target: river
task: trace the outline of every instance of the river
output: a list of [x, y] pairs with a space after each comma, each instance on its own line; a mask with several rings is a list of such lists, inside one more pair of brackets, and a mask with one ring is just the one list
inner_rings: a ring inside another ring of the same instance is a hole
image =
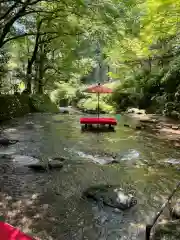
[[[14, 226], [19, 227], [25, 232], [44, 240], [80, 240], [84, 239], [93, 240], [107, 240], [144, 239], [143, 233], [145, 224], [150, 222], [155, 214], [171, 192], [177, 181], [180, 180], [180, 174], [175, 168], [171, 167], [160, 166], [158, 162], [170, 158], [180, 159], [180, 152], [164, 142], [156, 139], [144, 132], [138, 131], [124, 127], [124, 123], [126, 119], [121, 118], [115, 132], [99, 133], [81, 132], [79, 121], [80, 115], [76, 113], [71, 115], [31, 114], [7, 122], [1, 126], [3, 133], [9, 137], [20, 141], [14, 145], [0, 148], [0, 155], [22, 155], [31, 156], [45, 160], [50, 157], [64, 156], [68, 159], [61, 170], [42, 173], [34, 172], [23, 165], [21, 161], [15, 163], [9, 157], [0, 157], [0, 216], [4, 216], [5, 220]], [[119, 212], [107, 207], [103, 208], [81, 197], [83, 191], [87, 188], [97, 184], [115, 184], [134, 193], [138, 201], [138, 205], [127, 211]], [[98, 164], [106, 153], [108, 156], [112, 153], [116, 153], [117, 157], [122, 158], [121, 164], [105, 165]]]

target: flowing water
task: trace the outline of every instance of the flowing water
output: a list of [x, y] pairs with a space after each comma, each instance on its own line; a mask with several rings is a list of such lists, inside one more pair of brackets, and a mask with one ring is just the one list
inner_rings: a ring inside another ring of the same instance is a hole
[[[121, 118], [115, 132], [100, 133], [81, 132], [79, 121], [80, 115], [76, 114], [69, 115], [31, 114], [21, 118], [10, 121], [1, 127], [3, 132], [8, 137], [20, 140], [17, 144], [0, 148], [0, 171], [0, 213], [6, 221], [15, 226], [19, 227], [25, 232], [45, 240], [80, 240], [84, 239], [93, 240], [107, 240], [144, 239], [144, 226], [151, 221], [154, 215], [170, 193], [180, 177], [178, 170], [173, 167], [166, 167], [157, 163], [171, 159], [180, 159], [180, 152], [169, 145], [154, 138], [146, 133], [123, 127], [127, 119]], [[115, 184], [134, 193], [138, 201], [137, 205], [130, 210], [122, 212], [106, 207], [99, 206], [94, 202], [90, 202], [82, 197], [82, 192], [89, 187], [97, 184]], [[30, 156], [46, 161], [49, 157], [64, 156], [68, 159], [61, 170], [42, 173], [34, 172], [25, 166], [26, 158], [22, 158], [18, 155]], [[102, 165], [107, 159], [111, 159], [114, 153], [121, 162], [118, 164]], [[16, 162], [9, 158], [10, 155], [15, 155]]]

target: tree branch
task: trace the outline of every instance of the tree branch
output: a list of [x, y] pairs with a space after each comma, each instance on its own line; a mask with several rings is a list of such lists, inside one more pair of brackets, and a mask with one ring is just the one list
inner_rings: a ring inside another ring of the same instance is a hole
[[18, 20], [21, 16], [22, 18], [23, 14], [25, 11], [27, 7], [30, 0], [27, 0], [23, 7], [17, 12], [17, 14], [6, 23], [2, 31], [2, 33], [0, 37], [0, 49], [4, 44], [4, 40], [6, 36], [10, 30], [10, 29], [16, 20]]
[[[85, 32], [70, 33], [66, 32], [64, 32], [60, 35], [58, 32], [54, 31], [55, 32], [49, 32], [39, 33], [40, 36], [42, 36], [50, 34], [57, 34], [56, 36], [48, 38], [48, 40], [46, 40], [40, 41], [40, 43], [44, 43], [48, 41], [49, 40], [50, 41], [59, 37], [62, 37], [64, 35], [69, 36], [67, 35], [72, 36], [76, 36], [81, 35]], [[4, 43], [3, 45], [13, 40], [14, 40], [28, 36], [35, 36], [38, 34], [36, 33], [24, 33], [24, 34], [12, 37], [5, 40], [4, 39]]]
[[0, 21], [1, 21], [7, 17], [10, 13], [10, 12], [14, 10], [18, 4], [18, 1], [17, 1], [4, 13], [5, 14], [0, 17]]
[[[26, 33], [21, 35], [20, 35], [9, 38], [5, 40], [4, 39], [4, 44], [3, 45], [10, 41], [14, 40], [28, 36], [35, 36], [38, 34], [36, 33]], [[57, 34], [57, 32], [46, 32], [44, 33], [40, 33], [40, 35], [53, 34]]]
[[38, 2], [45, 1], [43, 0], [35, 0], [31, 2], [31, 0], [26, 0], [26, 2], [21, 2], [23, 5], [22, 6], [16, 14], [7, 22], [3, 28], [2, 32], [0, 36], [0, 48], [8, 41], [6, 40], [5, 39], [5, 38], [13, 24], [20, 18], [29, 14], [33, 13], [32, 11], [26, 12], [26, 8], [27, 10], [28, 6], [31, 6], [37, 4]]

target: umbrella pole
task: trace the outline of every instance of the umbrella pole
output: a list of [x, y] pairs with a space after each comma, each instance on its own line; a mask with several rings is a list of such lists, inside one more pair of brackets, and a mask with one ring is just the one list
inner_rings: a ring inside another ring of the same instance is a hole
[[99, 92], [98, 94], [98, 129], [99, 127]]
[[98, 94], [98, 120], [99, 118], [99, 92]]

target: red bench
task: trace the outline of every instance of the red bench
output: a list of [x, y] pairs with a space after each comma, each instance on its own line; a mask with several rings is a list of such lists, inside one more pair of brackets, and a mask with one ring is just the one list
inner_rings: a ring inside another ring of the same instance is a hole
[[90, 125], [97, 124], [102, 125], [106, 125], [106, 124], [110, 126], [113, 125], [117, 125], [117, 120], [114, 118], [80, 118], [80, 124]]
[[29, 236], [28, 236], [19, 230], [19, 229], [12, 226], [6, 223], [0, 221], [0, 234], [1, 238], [0, 239], [5, 240], [16, 240], [14, 239], [18, 240], [16, 239], [23, 240], [35, 240], [35, 239]]

